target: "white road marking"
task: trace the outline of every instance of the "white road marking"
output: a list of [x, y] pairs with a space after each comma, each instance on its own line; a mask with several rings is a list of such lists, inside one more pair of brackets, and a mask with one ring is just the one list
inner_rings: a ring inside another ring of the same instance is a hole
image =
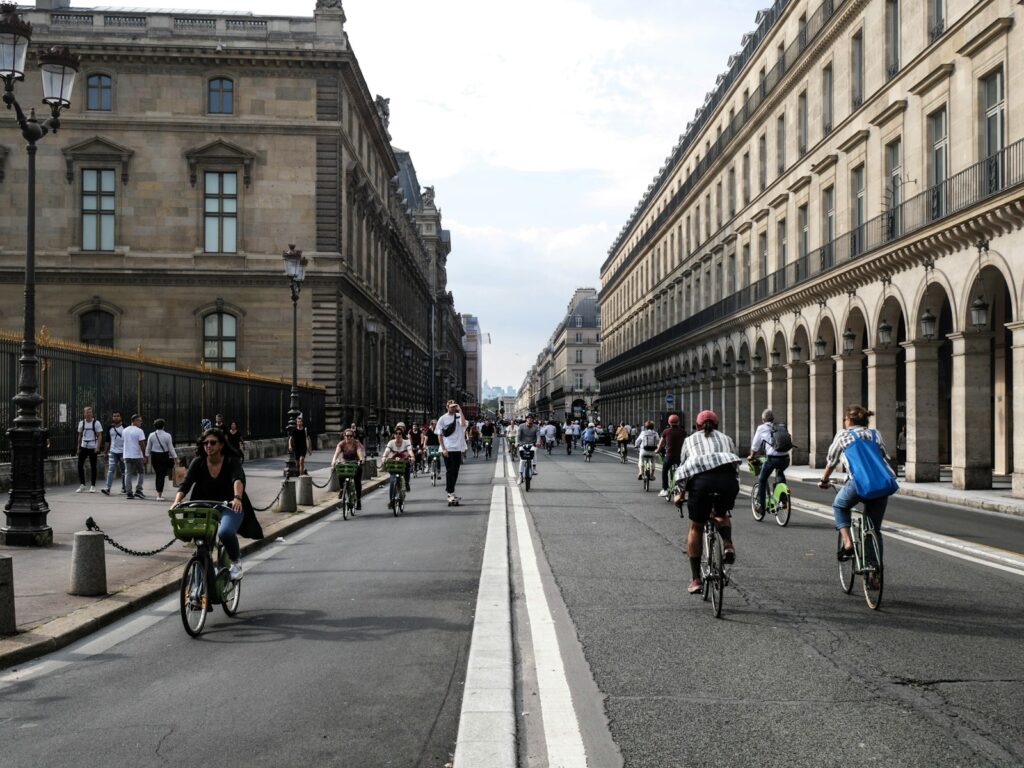
[[[525, 600], [529, 618], [541, 710], [541, 717], [549, 764], [553, 768], [586, 768], [587, 760], [577, 714], [573, 703], [551, 611], [543, 588], [535, 551], [526, 518], [525, 505], [522, 493], [514, 481], [510, 480], [509, 487], [512, 498]], [[516, 478], [509, 455], [509, 477]]]

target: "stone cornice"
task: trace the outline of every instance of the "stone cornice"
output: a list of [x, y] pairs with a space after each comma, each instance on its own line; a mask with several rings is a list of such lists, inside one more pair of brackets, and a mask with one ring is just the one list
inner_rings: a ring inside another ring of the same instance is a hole
[[906, 111], [908, 103], [906, 99], [901, 99], [894, 102], [877, 114], [870, 122], [873, 126], [880, 127], [899, 115], [903, 114]]
[[999, 37], [1006, 34], [1013, 25], [1014, 21], [1012, 16], [997, 19], [972, 38], [957, 51], [961, 56], [972, 57]]
[[866, 142], [870, 134], [869, 130], [863, 129], [856, 132], [843, 142], [837, 146], [838, 150], [845, 153], [848, 153], [863, 143]]
[[788, 190], [790, 194], [795, 194], [806, 187], [810, 185], [811, 179], [811, 175], [805, 175], [798, 178], [789, 186]]
[[746, 220], [737, 226], [735, 230], [737, 234], [743, 234], [750, 230], [753, 226], [753, 220]]
[[782, 192], [774, 198], [768, 204], [770, 208], [775, 209], [780, 207], [786, 204], [788, 200], [789, 196], [789, 192]]
[[769, 208], [763, 208], [753, 214], [751, 218], [751, 222], [758, 223], [767, 218], [770, 212]]
[[954, 63], [945, 63], [938, 66], [909, 89], [913, 95], [921, 96], [929, 91], [940, 83], [950, 78], [955, 68]]

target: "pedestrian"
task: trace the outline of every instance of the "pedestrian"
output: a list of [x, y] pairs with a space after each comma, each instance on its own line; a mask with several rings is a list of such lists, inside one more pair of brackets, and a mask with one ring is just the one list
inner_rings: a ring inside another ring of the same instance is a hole
[[237, 421], [231, 420], [230, 427], [226, 435], [227, 442], [238, 455], [239, 461], [244, 462], [244, 442], [240, 428]]
[[101, 493], [108, 496], [117, 470], [121, 471], [122, 489], [122, 494], [127, 493], [127, 486], [123, 459], [124, 433], [125, 429], [122, 423], [122, 416], [119, 410], [114, 410], [111, 416], [112, 424], [106, 431], [107, 461], [107, 471], [105, 487], [101, 489]]
[[449, 400], [447, 404], [447, 411], [438, 419], [435, 432], [441, 439], [441, 446], [446, 468], [446, 490], [449, 504], [457, 503], [460, 499], [454, 494], [464, 454], [467, 450], [466, 439], [466, 430], [468, 423], [458, 404], [453, 400]]
[[338, 442], [336, 449], [331, 461], [331, 468], [340, 461], [353, 462], [359, 462], [355, 472], [354, 482], [356, 497], [355, 510], [361, 510], [362, 483], [363, 471], [362, 463], [365, 459], [365, 450], [363, 444], [357, 439], [355, 430], [351, 427], [344, 432], [342, 440]]
[[168, 474], [168, 470], [176, 464], [177, 456], [172, 435], [164, 430], [165, 422], [163, 418], [158, 418], [153, 421], [154, 430], [149, 435], [146, 446], [146, 454], [151, 461], [155, 477], [155, 483], [158, 501], [167, 501], [163, 496], [164, 485]]
[[[141, 415], [133, 414], [131, 418], [131, 425], [124, 430], [124, 451], [123, 456], [126, 468], [125, 479], [128, 499], [146, 499], [142, 492], [146, 460], [145, 454], [146, 448], [146, 436], [141, 427], [143, 420]], [[133, 478], [135, 482], [133, 491]]]
[[312, 452], [309, 435], [305, 426], [303, 417], [301, 415], [296, 417], [295, 427], [292, 434], [289, 438], [288, 447], [289, 453], [294, 455], [299, 476], [305, 474], [305, 458], [307, 454]]
[[217, 413], [214, 418], [213, 428], [220, 430], [222, 432], [226, 432], [227, 430], [224, 417], [221, 413]]
[[95, 488], [97, 469], [97, 454], [102, 447], [103, 435], [102, 426], [99, 421], [94, 418], [92, 406], [86, 406], [83, 410], [83, 417], [78, 424], [76, 442], [77, 446], [78, 472], [80, 484], [75, 493], [81, 493], [86, 489], [85, 482], [84, 466], [87, 459], [90, 465], [90, 482], [89, 493], [95, 493]]
[[897, 441], [896, 445], [897, 451], [896, 471], [899, 471], [900, 469], [905, 467], [906, 459], [906, 427], [904, 423], [901, 427], [897, 437]]

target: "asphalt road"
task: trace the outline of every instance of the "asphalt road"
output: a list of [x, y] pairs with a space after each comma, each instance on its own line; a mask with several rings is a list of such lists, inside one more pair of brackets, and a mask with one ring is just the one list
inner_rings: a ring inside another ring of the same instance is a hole
[[480, 460], [465, 466], [459, 488], [464, 505], [447, 508], [442, 487], [432, 488], [428, 480], [415, 479], [404, 517], [395, 519], [387, 508], [384, 490], [367, 495], [360, 516], [343, 522], [336, 514], [247, 559], [239, 616], [232, 619], [216, 608], [200, 640], [189, 639], [180, 623], [176, 597], [17, 672], [0, 674], [0, 732], [3, 768], [115, 766], [444, 766], [454, 750], [490, 497], [493, 465]]
[[[635, 481], [635, 467], [599, 454], [591, 464], [559, 452], [541, 458], [541, 472], [526, 499], [545, 554], [605, 704], [612, 735], [628, 766], [986, 766], [1017, 766], [1024, 763], [1024, 738], [1018, 725], [1024, 710], [1024, 678], [1022, 577], [891, 539], [886, 544], [886, 586], [882, 611], [870, 611], [857, 589], [849, 597], [840, 591], [835, 556], [835, 534], [828, 521], [797, 511], [785, 530], [769, 519], [757, 524], [742, 495], [734, 521], [738, 560], [726, 591], [723, 620], [713, 618], [709, 604], [685, 592], [690, 575], [684, 548], [685, 524], [676, 510]], [[1020, 546], [1021, 522], [1010, 518], [899, 500], [893, 504], [893, 519], [1011, 548]]]

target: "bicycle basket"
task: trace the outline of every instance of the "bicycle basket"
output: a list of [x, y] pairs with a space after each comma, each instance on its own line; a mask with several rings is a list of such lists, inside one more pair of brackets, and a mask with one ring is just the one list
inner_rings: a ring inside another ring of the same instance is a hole
[[359, 467], [359, 462], [338, 462], [335, 466], [335, 472], [337, 477], [341, 479], [354, 478]]
[[755, 458], [747, 461], [747, 467], [750, 473], [754, 475], [759, 475], [764, 459], [758, 457]]
[[168, 513], [175, 538], [188, 542], [198, 539], [213, 539], [219, 523], [219, 511], [215, 509], [206, 507], [171, 508]]
[[406, 472], [409, 464], [403, 460], [389, 459], [384, 462], [384, 469], [390, 474], [404, 475]]
[[440, 453], [440, 448], [436, 446], [427, 446], [427, 454], [429, 458], [437, 457]]

